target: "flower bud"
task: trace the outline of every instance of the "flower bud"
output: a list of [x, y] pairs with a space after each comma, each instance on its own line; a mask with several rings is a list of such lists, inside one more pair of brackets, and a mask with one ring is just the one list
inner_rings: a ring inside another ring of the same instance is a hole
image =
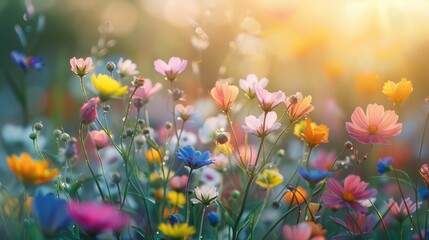
[[344, 147], [346, 150], [350, 150], [354, 147], [353, 146], [352, 142], [348, 141], [346, 142], [345, 142]]
[[107, 62], [106, 66], [106, 70], [110, 72], [111, 73], [115, 70], [116, 66], [115, 63], [111, 62], [113, 61], [108, 61], [110, 62]]
[[43, 129], [43, 125], [42, 122], [36, 122], [33, 126], [35, 130], [39, 131]]
[[215, 142], [218, 145], [225, 144], [229, 142], [230, 140], [230, 134], [227, 132], [220, 130], [218, 131], [216, 131]]
[[62, 132], [61, 130], [57, 129], [56, 128], [53, 132], [53, 135], [57, 138], [59, 138], [61, 136]]
[[279, 158], [283, 158], [284, 157], [286, 153], [284, 149], [280, 149], [277, 151], [277, 155]]
[[134, 132], [133, 129], [129, 128], [126, 130], [126, 134], [128, 137], [132, 137]]
[[168, 121], [165, 123], [165, 128], [168, 129], [170, 129], [172, 127], [172, 123]]
[[92, 98], [85, 103], [83, 105], [80, 109], [81, 122], [84, 124], [89, 124], [91, 123], [98, 118], [97, 107], [97, 106], [100, 101], [101, 100], [97, 97], [93, 97], [95, 98]]
[[212, 211], [207, 214], [207, 218], [211, 226], [215, 227], [219, 224], [220, 220], [220, 216], [214, 211]]
[[240, 191], [239, 191], [235, 189], [235, 191], [234, 189], [231, 193], [232, 198], [235, 200], [237, 200], [240, 196]]
[[108, 112], [110, 109], [110, 105], [106, 104], [103, 106], [103, 111], [106, 112]]
[[66, 142], [70, 139], [70, 135], [66, 133], [62, 133], [60, 137], [61, 141]]
[[65, 157], [69, 159], [75, 157], [77, 153], [77, 148], [76, 144], [77, 142], [76, 138], [72, 137], [69, 141], [67, 141], [65, 149]]
[[173, 90], [173, 97], [175, 101], [183, 101], [184, 99], [184, 91], [180, 89], [177, 88]]
[[116, 184], [120, 183], [121, 179], [121, 174], [119, 172], [115, 171], [116, 172], [113, 172], [111, 176], [112, 182]]
[[141, 87], [144, 85], [145, 79], [141, 76], [134, 78], [133, 82], [132, 83], [136, 88]]
[[139, 109], [143, 107], [144, 106], [144, 102], [143, 98], [139, 97], [135, 98], [132, 101], [135, 108]]
[[429, 166], [427, 164], [423, 164], [420, 169], [419, 172], [420, 174], [427, 186], [429, 186]]
[[32, 140], [35, 140], [37, 137], [37, 133], [32, 132], [32, 133], [29, 134], [29, 138]]
[[280, 202], [279, 201], [275, 201], [272, 203], [272, 207], [275, 209], [278, 209], [280, 206]]
[[139, 135], [134, 139], [134, 141], [138, 148], [140, 148], [144, 143], [145, 145], [145, 140], [143, 136]]

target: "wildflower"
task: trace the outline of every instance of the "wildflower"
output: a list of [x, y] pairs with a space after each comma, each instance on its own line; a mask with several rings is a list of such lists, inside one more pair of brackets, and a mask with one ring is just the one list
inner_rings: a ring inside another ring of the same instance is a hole
[[187, 237], [194, 234], [196, 231], [194, 227], [193, 226], [189, 226], [188, 223], [177, 224], [179, 223], [174, 224], [168, 223], [169, 224], [163, 223], [161, 223], [158, 227], [159, 231], [163, 233], [166, 236], [172, 238], [182, 238]]
[[91, 78], [92, 84], [93, 82], [94, 87], [98, 93], [100, 98], [103, 102], [107, 101], [109, 98], [114, 97], [118, 97], [124, 95], [128, 92], [127, 87], [128, 86], [122, 86], [122, 84], [109, 76], [104, 74], [98, 74], [97, 76], [93, 75]]
[[288, 191], [284, 196], [284, 201], [288, 203], [297, 204], [299, 205], [305, 202], [307, 197], [307, 191], [303, 188], [300, 186], [297, 187]]
[[268, 79], [266, 78], [261, 78], [259, 81], [255, 74], [250, 74], [248, 75], [247, 75], [246, 79], [240, 79], [239, 81], [239, 85], [240, 87], [250, 99], [256, 98], [255, 97], [256, 95], [254, 87], [254, 84], [258, 85], [263, 88], [265, 88], [266, 87], [268, 83]]
[[[143, 99], [144, 103], [147, 103], [156, 93], [162, 89], [162, 85], [160, 83], [156, 83], [153, 87], [151, 79], [145, 78], [145, 81], [143, 87], [138, 87], [134, 94], [132, 98], [135, 99], [135, 98], [139, 98]], [[134, 92], [134, 87], [132, 88], [130, 88], [131, 93], [133, 90]]]
[[[175, 175], [174, 171], [169, 170], [167, 166], [163, 165], [162, 168], [152, 172], [149, 176], [149, 182], [152, 184], [156, 184], [171, 178]], [[169, 172], [169, 174], [167, 177], [167, 173]]]
[[218, 186], [222, 181], [222, 174], [217, 171], [211, 167], [207, 167], [209, 168], [203, 168], [201, 171], [200, 175], [200, 179], [201, 183], [208, 185], [214, 186]]
[[173, 81], [177, 79], [178, 74], [182, 73], [186, 67], [187, 65], [187, 60], [183, 60], [177, 57], [171, 57], [169, 60], [168, 64], [164, 62], [165, 61], [159, 59], [154, 62], [155, 71], [165, 76], [166, 80]]
[[361, 143], [366, 144], [388, 144], [390, 143], [386, 138], [395, 136], [401, 134], [402, 124], [397, 122], [399, 117], [395, 113], [394, 111], [385, 111], [383, 105], [373, 104], [367, 105], [366, 116], [361, 107], [357, 107], [353, 113], [351, 117], [352, 122], [347, 122], [346, 127], [347, 131], [351, 137]]
[[[408, 216], [408, 212], [409, 209], [409, 214], [413, 214], [416, 210], [418, 208], [419, 208], [422, 203], [423, 202], [413, 203], [409, 197], [408, 196], [405, 200], [405, 204], [403, 199], [400, 204], [399, 204], [393, 200], [395, 199], [391, 198], [389, 199], [389, 203], [385, 203], [387, 208], [390, 208], [390, 214], [400, 223], [402, 223]], [[407, 208], [407, 206], [408, 207], [408, 211]]]
[[292, 240], [296, 239], [305, 240], [309, 240], [312, 232], [312, 227], [306, 222], [302, 222], [292, 227], [288, 225], [284, 225], [283, 228], [283, 234], [286, 240]]
[[395, 83], [391, 81], [387, 81], [384, 85], [382, 91], [383, 94], [387, 96], [389, 100], [393, 102], [394, 105], [399, 106], [407, 99], [413, 90], [413, 87], [411, 81], [409, 81], [405, 78], [402, 78], [399, 83]]
[[57, 169], [48, 169], [48, 161], [41, 161], [33, 160], [29, 154], [24, 152], [23, 154], [22, 152], [19, 158], [17, 155], [12, 155], [6, 158], [9, 167], [11, 170], [26, 186], [31, 185], [37, 185], [46, 183], [50, 181], [57, 175], [61, 172]]
[[90, 133], [91, 138], [95, 145], [98, 150], [103, 148], [109, 145], [110, 143], [110, 139], [106, 132], [102, 130], [91, 130]]
[[197, 187], [196, 187], [194, 191], [195, 193], [195, 197], [197, 198], [192, 198], [191, 200], [193, 204], [197, 204], [202, 203], [202, 204], [207, 206], [211, 204], [217, 197], [220, 194], [216, 191], [216, 187], [208, 185], [203, 185], [201, 188]]
[[44, 233], [48, 235], [52, 235], [68, 228], [68, 226], [72, 224], [72, 220], [69, 215], [67, 205], [67, 201], [63, 199], [58, 199], [52, 194], [42, 195], [41, 193], [37, 193], [35, 198], [32, 205], [33, 205], [32, 210], [35, 219], [40, 227]]
[[207, 215], [207, 218], [211, 226], [216, 227], [219, 223], [221, 219], [220, 220], [220, 215], [218, 214], [214, 211], [210, 211]]
[[256, 184], [264, 188], [272, 188], [282, 183], [283, 181], [283, 176], [279, 172], [277, 168], [272, 168], [268, 169], [264, 169], [263, 173], [259, 175], [257, 179], [256, 180]]
[[317, 169], [329, 171], [332, 169], [336, 158], [335, 152], [333, 151], [327, 153], [323, 150], [319, 150], [317, 153], [317, 155], [316, 159], [313, 159], [312, 163], [312, 167], [315, 169]]
[[125, 60], [121, 57], [118, 62], [118, 69], [117, 71], [120, 78], [126, 78], [124, 77], [134, 76], [138, 74], [139, 74], [139, 71], [137, 69], [137, 65], [134, 63], [129, 59], [127, 59], [124, 61]]
[[181, 104], [177, 104], [175, 108], [178, 121], [179, 120], [183, 120], [181, 121], [185, 122], [190, 119], [191, 116], [194, 110], [194, 107], [191, 105], [186, 106], [186, 107]]
[[215, 87], [211, 89], [210, 94], [213, 99], [218, 106], [224, 111], [227, 112], [231, 109], [232, 105], [236, 99], [239, 91], [237, 87], [235, 86], [229, 85], [227, 82], [217, 81]]
[[348, 234], [343, 234], [337, 235], [332, 238], [334, 240], [346, 239], [350, 237], [351, 234], [354, 237], [359, 237], [359, 239], [365, 239], [371, 237], [373, 234], [373, 228], [377, 220], [376, 216], [372, 214], [366, 216], [365, 214], [358, 212], [352, 212], [351, 215], [347, 214], [345, 216], [345, 222], [338, 218], [331, 217], [332, 220], [339, 225], [347, 230]]
[[98, 116], [97, 107], [100, 102], [100, 98], [96, 97], [94, 97], [90, 99], [85, 103], [84, 103], [80, 109], [81, 122], [84, 124], [89, 124], [93, 122], [94, 120], [98, 119]]
[[429, 186], [429, 166], [427, 164], [423, 164], [420, 169], [419, 172], [420, 174], [427, 186]]
[[114, 206], [109, 204], [103, 204], [96, 202], [85, 202], [71, 201], [69, 205], [69, 213], [71, 217], [74, 221], [85, 229], [89, 232], [95, 234], [107, 231], [119, 232], [125, 228], [126, 228], [131, 218], [125, 213], [121, 211]]
[[296, 94], [286, 98], [286, 100], [284, 101], [286, 108], [288, 112], [289, 122], [293, 122], [299, 119], [303, 116], [306, 115], [314, 109], [314, 105], [311, 105], [312, 97], [310, 96], [303, 97], [302, 93], [298, 92]]
[[328, 141], [329, 129], [326, 125], [322, 124], [317, 125], [317, 124], [313, 125], [310, 123], [312, 123], [310, 118], [306, 118], [306, 126], [303, 133], [302, 132], [302, 136], [307, 143], [309, 147], [309, 148], [313, 148], [320, 144], [321, 143], [327, 143]]
[[209, 166], [215, 169], [220, 172], [224, 172], [229, 164], [229, 162], [228, 157], [224, 154], [220, 152], [219, 153], [213, 156], [214, 162], [214, 163]]
[[[4, 210], [6, 215], [11, 216], [18, 217], [21, 206], [21, 205], [18, 198], [9, 198], [11, 199], [7, 199], [6, 203], [4, 205]], [[24, 204], [24, 211], [27, 213], [31, 212], [32, 210], [33, 197], [27, 197], [27, 198]]]
[[172, 189], [176, 191], [178, 191], [183, 190], [186, 186], [188, 180], [188, 176], [187, 175], [184, 175], [180, 176], [175, 176], [168, 182], [168, 186]]
[[43, 70], [44, 64], [43, 58], [40, 56], [35, 57], [33, 56], [29, 56], [27, 57], [23, 52], [17, 51], [12, 51], [11, 53], [11, 57], [14, 63], [20, 67], [25, 71], [32, 69], [39, 71]]
[[230, 134], [222, 129], [219, 129], [215, 131], [215, 137], [214, 141], [216, 145], [218, 145], [229, 144], [230, 140]]
[[391, 157], [380, 158], [376, 165], [377, 171], [381, 174], [383, 174], [388, 171], [392, 169], [391, 163], [393, 162], [393, 158]]
[[168, 191], [166, 195], [166, 201], [172, 206], [179, 208], [183, 208], [186, 202], [186, 198], [184, 194], [179, 192], [173, 191]]
[[328, 177], [332, 176], [333, 173], [325, 170], [317, 169], [312, 170], [314, 169], [307, 170], [306, 168], [300, 167], [298, 170], [300, 176], [308, 182], [311, 187], [313, 187], [318, 183]]
[[361, 181], [360, 177], [356, 175], [350, 175], [345, 178], [343, 187], [339, 181], [333, 178], [330, 178], [327, 183], [327, 188], [328, 192], [325, 192], [322, 197], [327, 207], [337, 209], [342, 206], [347, 207], [353, 209], [357, 211], [366, 212], [368, 208], [363, 206], [359, 201], [365, 200], [375, 196], [377, 193], [377, 189], [371, 189], [367, 190], [368, 183]]
[[157, 149], [149, 147], [146, 151], [146, 161], [147, 159], [148, 163], [153, 164], [155, 162], [159, 164], [160, 163], [162, 158], [160, 153], [162, 152], [162, 148]]
[[203, 153], [199, 152], [201, 151], [196, 151], [193, 147], [188, 145], [189, 146], [181, 147], [179, 148], [177, 154], [176, 152], [176, 157], [182, 160], [185, 164], [187, 166], [192, 170], [194, 169], [198, 169], [204, 166], [214, 163], [214, 161], [210, 159], [211, 155], [210, 152], [207, 151]]
[[418, 190], [420, 197], [421, 200], [428, 200], [429, 198], [429, 190], [426, 188], [419, 187]]
[[94, 69], [93, 62], [91, 57], [87, 57], [85, 60], [82, 58], [76, 59], [76, 57], [74, 57], [70, 59], [70, 61], [71, 71], [78, 76], [81, 77], [81, 78], [85, 76]]
[[274, 112], [267, 112], [269, 113], [265, 113], [261, 114], [257, 119], [256, 117], [252, 115], [245, 117], [245, 121], [246, 125], [242, 125], [243, 131], [249, 133], [250, 133], [258, 137], [263, 137], [267, 135], [272, 132], [281, 128], [281, 124], [279, 123], [274, 123], [277, 119], [277, 114]]
[[316, 239], [320, 240], [324, 240], [324, 234], [325, 236], [327, 232], [328, 231], [322, 228], [324, 227], [320, 224], [316, 223], [312, 221], [306, 222], [311, 226], [312, 230], [312, 231], [311, 235], [312, 239], [316, 240]]
[[[294, 127], [293, 134], [297, 137], [301, 139], [302, 139], [302, 134], [303, 134], [307, 124], [305, 123], [308, 121], [304, 120], [302, 120], [300, 121], [294, 125]], [[312, 122], [310, 124], [312, 128], [316, 127], [317, 126], [316, 123]]]
[[254, 82], [254, 87], [258, 102], [262, 110], [266, 112], [272, 111], [275, 107], [285, 100], [286, 98], [285, 94], [281, 91], [276, 91], [278, 92], [271, 93], [265, 89], [264, 89], [259, 85], [255, 83]]

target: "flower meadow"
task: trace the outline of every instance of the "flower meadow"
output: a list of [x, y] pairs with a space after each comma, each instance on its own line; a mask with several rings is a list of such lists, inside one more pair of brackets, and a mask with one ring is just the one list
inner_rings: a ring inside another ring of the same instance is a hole
[[[349, 113], [342, 117], [338, 113], [340, 99], [334, 100], [333, 106], [323, 106], [319, 97], [334, 94], [328, 90], [322, 94], [315, 88], [302, 83], [300, 91], [267, 73], [265, 78], [258, 70], [241, 66], [239, 76], [220, 67], [220, 75], [213, 81], [205, 80], [202, 65], [208, 57], [203, 54], [213, 42], [200, 26], [194, 29], [198, 36], [191, 38], [192, 47], [199, 54], [166, 54], [157, 47], [144, 57], [149, 64], [143, 66], [116, 48], [108, 25], [100, 25], [98, 43], [88, 51], [81, 51], [46, 59], [42, 55], [31, 55], [48, 22], [31, 1], [25, 1], [24, 22], [17, 23], [14, 28], [19, 47], [8, 52], [6, 67], [0, 67], [11, 100], [16, 101], [16, 114], [4, 118], [1, 128], [2, 175], [0, 187], [0, 231], [4, 239], [282, 239], [290, 240], [353, 239], [429, 239], [429, 160], [426, 129], [429, 117], [428, 98], [411, 101], [421, 84], [401, 75], [371, 86], [372, 77], [358, 78], [365, 92], [377, 86], [362, 102], [353, 101]], [[54, 88], [45, 105], [63, 98], [65, 117], [55, 119], [48, 111], [40, 111], [29, 78], [44, 78], [43, 73], [51, 71], [66, 75], [72, 83], [59, 95]], [[245, 30], [255, 35], [254, 20], [246, 19]], [[231, 57], [228, 64], [239, 65], [241, 60]], [[331, 78], [339, 78], [332, 68], [328, 68]], [[298, 61], [303, 58], [301, 51], [313, 51], [311, 47], [299, 51]], [[346, 100], [358, 95], [349, 89]], [[415, 104], [420, 111], [408, 112]], [[275, 18], [286, 14], [275, 12]], [[299, 39], [307, 44], [311, 40]], [[333, 85], [341, 83], [334, 79]]]

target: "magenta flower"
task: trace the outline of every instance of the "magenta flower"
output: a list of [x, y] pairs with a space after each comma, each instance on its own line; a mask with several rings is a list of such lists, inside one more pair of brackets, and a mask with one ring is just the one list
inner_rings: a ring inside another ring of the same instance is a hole
[[284, 93], [282, 91], [278, 91], [273, 93], [271, 93], [265, 89], [264, 89], [259, 85], [255, 83], [254, 82], [254, 87], [257, 98], [260, 106], [263, 111], [268, 112], [275, 108], [276, 106], [285, 101], [286, 97]]
[[245, 121], [246, 125], [242, 125], [243, 131], [249, 133], [259, 137], [265, 136], [272, 132], [281, 128], [281, 124], [280, 123], [276, 123], [277, 115], [275, 112], [267, 112], [269, 113], [265, 113], [261, 114], [257, 119], [256, 117], [252, 115], [245, 117]]
[[347, 131], [351, 137], [361, 143], [366, 144], [388, 144], [390, 143], [386, 138], [392, 137], [400, 134], [402, 129], [402, 123], [397, 123], [399, 116], [393, 111], [389, 110], [385, 111], [383, 105], [372, 104], [367, 105], [366, 115], [363, 111], [361, 107], [357, 107], [353, 113], [351, 117], [352, 122], [347, 122], [346, 127]]
[[154, 62], [155, 70], [159, 73], [165, 76], [167, 80], [174, 81], [177, 79], [177, 75], [183, 72], [187, 65], [187, 60], [183, 60], [177, 57], [171, 57], [169, 60], [168, 64], [162, 60], [159, 59]]
[[84, 77], [86, 75], [94, 69], [93, 62], [91, 57], [87, 57], [85, 60], [82, 58], [76, 59], [76, 57], [74, 57], [70, 59], [70, 61], [71, 71], [80, 77]]
[[261, 78], [259, 81], [255, 74], [251, 74], [247, 75], [246, 79], [240, 79], [239, 81], [239, 85], [240, 87], [250, 99], [253, 99], [256, 95], [254, 87], [254, 84], [256, 84], [263, 88], [265, 88], [266, 87], [268, 83], [268, 79], [266, 78]]
[[[144, 84], [143, 87], [138, 87], [134, 95], [133, 94], [133, 99], [138, 98], [142, 98], [144, 102], [146, 102], [147, 103], [156, 93], [162, 89], [162, 85], [160, 83], [156, 83], [153, 87], [151, 79], [145, 78]], [[131, 92], [134, 91], [134, 87], [133, 87], [129, 89]]]
[[106, 132], [102, 130], [98, 131], [99, 130], [92, 130], [94, 131], [90, 131], [91, 140], [93, 141], [97, 149], [100, 149], [105, 147], [109, 145], [110, 143], [110, 139]]
[[89, 232], [95, 234], [107, 231], [119, 232], [125, 228], [126, 228], [130, 220], [129, 216], [112, 205], [107, 204], [103, 204], [95, 202], [88, 202], [84, 203], [75, 201], [71, 201], [69, 205], [69, 212], [71, 217], [74, 221], [85, 229]]
[[360, 237], [357, 239], [367, 239], [373, 235], [373, 228], [377, 220], [376, 216], [372, 214], [366, 216], [364, 213], [354, 212], [350, 214], [352, 215], [346, 214], [345, 217], [345, 222], [340, 219], [332, 217], [331, 218], [334, 222], [346, 229], [348, 233], [344, 234], [337, 235], [332, 238], [332, 240], [348, 239], [350, 236], [355, 237]]
[[309, 240], [311, 236], [312, 232], [312, 228], [311, 225], [306, 222], [302, 222], [292, 227], [288, 225], [284, 225], [283, 228], [283, 235], [286, 240], [292, 240], [296, 239], [305, 240]]
[[365, 212], [367, 211], [367, 207], [363, 206], [360, 201], [366, 200], [377, 195], [377, 189], [371, 189], [367, 190], [368, 183], [361, 181], [360, 177], [356, 175], [350, 175], [345, 178], [343, 187], [340, 182], [334, 178], [330, 178], [327, 182], [327, 188], [328, 192], [325, 192], [322, 197], [327, 207], [334, 209], [337, 209], [341, 207], [345, 207], [353, 209], [358, 211]]
[[[400, 204], [396, 203], [393, 198], [389, 198], [389, 203], [385, 203], [388, 209], [389, 207], [390, 209], [390, 214], [400, 223], [402, 223], [408, 216], [407, 208], [406, 207], [403, 200], [402, 200]], [[419, 208], [422, 203], [423, 202], [413, 203], [409, 197], [405, 198], [405, 202], [408, 208], [410, 214], [413, 214], [416, 210], [416, 208]]]
[[84, 124], [89, 124], [93, 122], [94, 120], [98, 119], [97, 106], [100, 102], [101, 101], [99, 97], [94, 97], [90, 99], [85, 103], [83, 105], [80, 109], [81, 122]]

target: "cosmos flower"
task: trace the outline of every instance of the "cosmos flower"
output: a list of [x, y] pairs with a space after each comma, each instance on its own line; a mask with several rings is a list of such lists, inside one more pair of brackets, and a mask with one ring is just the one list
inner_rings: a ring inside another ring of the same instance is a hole
[[183, 60], [177, 57], [171, 57], [169, 60], [168, 64], [162, 60], [159, 59], [154, 62], [155, 71], [165, 76], [166, 80], [173, 81], [177, 79], [178, 74], [182, 73], [185, 69], [187, 65], [187, 60]]
[[264, 89], [259, 85], [255, 83], [254, 82], [254, 87], [258, 102], [262, 110], [266, 112], [272, 111], [276, 106], [285, 101], [286, 97], [284, 93], [282, 91], [278, 91], [271, 94], [268, 90]]
[[35, 219], [42, 230], [46, 234], [51, 236], [63, 230], [65, 230], [72, 224], [72, 220], [69, 215], [67, 206], [68, 204], [66, 200], [57, 198], [52, 194], [45, 195], [38, 193], [34, 199], [33, 204], [32, 211]]
[[27, 71], [31, 69], [36, 69], [34, 70], [39, 71], [43, 70], [45, 64], [42, 57], [40, 56], [35, 56], [37, 57], [31, 56], [26, 56], [23, 52], [17, 51], [12, 51], [11, 53], [11, 57], [14, 63], [20, 67], [25, 71]]
[[93, 62], [91, 57], [88, 57], [84, 59], [82, 58], [76, 59], [76, 57], [74, 57], [70, 59], [70, 61], [71, 71], [75, 74], [80, 77], [84, 77], [85, 76], [94, 69]]
[[328, 177], [332, 176], [333, 173], [325, 170], [317, 169], [311, 169], [307, 170], [306, 168], [300, 167], [298, 170], [300, 176], [308, 182], [311, 187], [315, 186], [318, 183]]
[[168, 186], [172, 189], [176, 191], [178, 191], [183, 190], [186, 186], [188, 180], [188, 176], [187, 175], [184, 175], [180, 176], [175, 176], [168, 182]]
[[[132, 98], [134, 99], [137, 98], [142, 98], [145, 103], [147, 103], [156, 93], [162, 89], [162, 85], [160, 83], [156, 83], [153, 87], [152, 81], [150, 79], [146, 78], [145, 77], [145, 81], [143, 87], [138, 87], [135, 93]], [[131, 93], [133, 90], [134, 92], [134, 87], [130, 88]]]
[[124, 77], [134, 76], [139, 74], [139, 72], [137, 69], [137, 65], [134, 63], [129, 59], [128, 59], [125, 60], [121, 57], [118, 62], [117, 67], [118, 65], [118, 69], [117, 71], [120, 78], [126, 78]]
[[311, 119], [307, 117], [306, 122], [306, 126], [302, 134], [302, 136], [307, 143], [309, 147], [309, 148], [313, 148], [320, 144], [320, 143], [324, 143], [328, 142], [329, 129], [326, 125], [322, 124], [317, 125], [317, 124], [312, 125]]
[[119, 97], [124, 95], [127, 94], [128, 90], [127, 86], [122, 86], [122, 84], [109, 76], [104, 74], [98, 74], [97, 76], [93, 75], [91, 78], [91, 80], [93, 84], [95, 89], [98, 93], [101, 100], [102, 101], [104, 102], [113, 97]]
[[393, 161], [393, 158], [391, 157], [380, 158], [376, 165], [377, 171], [381, 174], [383, 174], [388, 171], [392, 169], [391, 165]]
[[248, 74], [246, 78], [247, 79], [240, 79], [239, 81], [239, 85], [240, 87], [249, 98], [251, 99], [255, 98], [256, 95], [254, 87], [254, 84], [256, 84], [263, 88], [265, 88], [266, 87], [268, 83], [268, 79], [266, 78], [262, 78], [258, 80], [257, 76], [254, 74]]
[[231, 108], [237, 97], [239, 91], [237, 87], [235, 86], [230, 85], [226, 82], [222, 81], [217, 81], [215, 87], [212, 88], [210, 92], [211, 97], [212, 97], [215, 102], [223, 111], [228, 112]]
[[332, 169], [336, 158], [335, 152], [333, 151], [332, 151], [328, 153], [323, 150], [319, 150], [318, 152], [317, 150], [317, 157], [311, 161], [312, 168], [317, 169], [329, 171]]
[[281, 173], [280, 174], [277, 168], [271, 168], [269, 169], [264, 169], [264, 171], [258, 177], [255, 182], [260, 186], [264, 188], [272, 188], [282, 183], [283, 181], [283, 177]]
[[419, 208], [422, 203], [423, 202], [413, 203], [412, 201], [408, 196], [405, 200], [405, 204], [403, 199], [400, 204], [396, 203], [393, 198], [390, 198], [388, 203], [385, 203], [387, 208], [390, 208], [390, 214], [400, 223], [401, 223], [408, 217], [408, 213], [407, 208], [408, 206], [409, 214], [413, 214], [416, 210], [418, 208]]
[[196, 187], [194, 190], [195, 196], [196, 198], [191, 199], [192, 203], [195, 204], [201, 203], [202, 204], [207, 206], [209, 205], [216, 199], [219, 194], [217, 191], [216, 187], [208, 185], [204, 185], [200, 188], [201, 187]]
[[179, 148], [177, 154], [176, 152], [176, 157], [182, 160], [185, 164], [187, 166], [192, 169], [197, 169], [202, 167], [213, 163], [215, 161], [210, 159], [211, 155], [210, 152], [207, 151], [203, 153], [199, 152], [201, 151], [196, 151], [193, 147], [188, 145], [189, 146], [181, 147]]
[[303, 97], [302, 93], [298, 92], [296, 94], [288, 97], [286, 99], [284, 102], [286, 108], [288, 112], [289, 121], [291, 122], [295, 121], [299, 119], [303, 116], [306, 115], [314, 109], [314, 105], [311, 105], [312, 97], [310, 96]]
[[245, 117], [245, 121], [246, 125], [242, 125], [243, 131], [249, 133], [250, 133], [258, 137], [262, 137], [267, 135], [272, 132], [281, 128], [281, 124], [280, 123], [276, 123], [277, 118], [277, 114], [274, 112], [267, 112], [269, 113], [265, 113], [261, 114], [257, 119], [256, 117], [252, 115]]
[[346, 229], [348, 233], [346, 234], [340, 234], [333, 237], [332, 239], [335, 240], [348, 239], [350, 236], [355, 237], [359, 237], [359, 239], [367, 239], [373, 235], [373, 228], [378, 218], [372, 214], [366, 216], [365, 214], [358, 212], [352, 212], [351, 215], [347, 214], [345, 216], [345, 222], [338, 218], [332, 217], [331, 218], [334, 222]]
[[186, 106], [186, 107], [181, 104], [177, 104], [175, 108], [176, 114], [177, 119], [184, 121], [184, 122], [189, 120], [190, 119], [192, 114], [194, 110], [194, 107], [191, 105]]
[[172, 224], [170, 223], [161, 223], [158, 227], [159, 231], [163, 233], [166, 236], [172, 238], [182, 238], [187, 237], [194, 234], [196, 231], [194, 227], [190, 226], [186, 223], [179, 224], [179, 223]]
[[283, 228], [283, 235], [286, 240], [292, 240], [296, 239], [305, 240], [309, 240], [311, 236], [312, 231], [312, 227], [306, 222], [302, 222], [292, 227], [288, 225], [284, 225]]
[[387, 96], [390, 101], [392, 101], [394, 105], [399, 106], [407, 99], [413, 90], [413, 87], [411, 81], [409, 81], [405, 78], [403, 78], [397, 83], [395, 83], [391, 81], [387, 81], [384, 85], [382, 91], [383, 94]]
[[388, 144], [390, 143], [386, 138], [392, 137], [400, 134], [402, 129], [402, 124], [397, 122], [399, 117], [394, 112], [389, 110], [385, 111], [383, 105], [374, 104], [370, 104], [367, 106], [366, 115], [363, 111], [361, 107], [357, 107], [353, 113], [351, 117], [352, 122], [347, 122], [346, 127], [347, 131], [351, 137], [361, 143], [366, 144]]

